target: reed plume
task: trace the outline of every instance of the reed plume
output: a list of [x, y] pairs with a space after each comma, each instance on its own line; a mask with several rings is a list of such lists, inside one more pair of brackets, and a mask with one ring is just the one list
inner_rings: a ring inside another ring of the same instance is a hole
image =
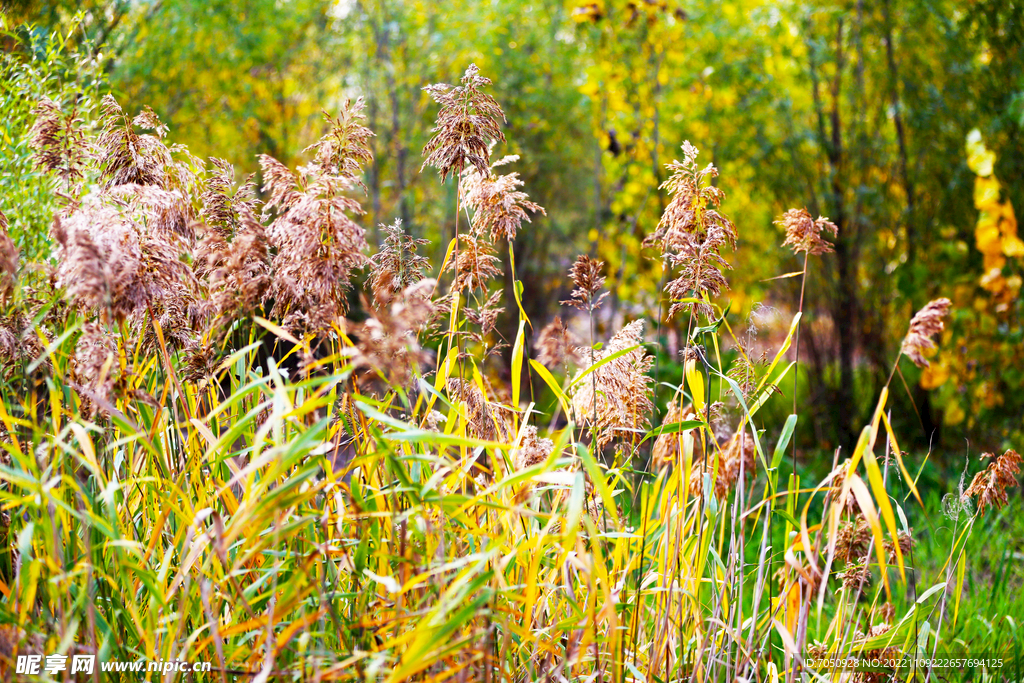
[[363, 165], [371, 161], [373, 156], [369, 146], [370, 139], [376, 135], [361, 123], [364, 119], [365, 100], [360, 96], [356, 101], [346, 100], [338, 117], [333, 117], [326, 111], [321, 111], [325, 120], [329, 125], [329, 131], [315, 143], [304, 149], [303, 152], [314, 151], [313, 163], [319, 175], [344, 178], [366, 190], [365, 185], [361, 178]]
[[61, 193], [65, 199], [71, 199], [83, 178], [89, 158], [89, 151], [82, 128], [82, 120], [75, 109], [65, 114], [55, 102], [48, 97], [44, 97], [33, 110], [34, 121], [29, 133], [29, 145], [33, 150], [32, 159], [36, 167], [52, 172], [62, 181]]
[[[597, 446], [603, 447], [617, 437], [632, 440], [648, 426], [651, 407], [651, 388], [654, 381], [646, 374], [653, 364], [653, 359], [642, 346], [644, 321], [638, 320], [623, 327], [607, 344], [596, 359], [595, 364], [631, 347], [635, 348], [605, 363], [593, 371], [594, 381], [579, 381], [572, 392], [572, 405], [577, 418], [582, 423], [594, 422], [596, 413]], [[577, 372], [574, 382], [587, 370], [588, 365]]]
[[999, 509], [1008, 503], [1007, 489], [1017, 486], [1017, 478], [1022, 460], [1022, 456], [1013, 449], [1009, 449], [997, 457], [990, 453], [984, 453], [983, 457], [993, 459], [986, 469], [976, 474], [965, 494], [977, 498], [979, 516], [984, 513], [985, 509], [989, 507]]
[[[659, 435], [655, 441], [651, 456], [652, 466], [656, 471], [666, 466], [674, 466], [679, 464], [680, 452], [680, 442], [682, 437], [679, 432], [667, 432]], [[688, 405], [684, 408], [680, 406], [679, 397], [669, 400], [667, 412], [662, 422], [664, 426], [699, 419], [692, 407]], [[697, 437], [697, 430], [688, 430], [689, 437]], [[695, 446], [698, 439], [694, 438]]]
[[214, 328], [222, 333], [235, 320], [254, 313], [265, 299], [271, 280], [270, 256], [264, 227], [249, 210], [248, 206], [242, 205], [237, 216], [231, 220], [235, 225], [230, 241], [222, 232], [212, 228], [207, 228], [195, 251], [194, 268], [197, 276], [205, 280], [207, 293], [206, 300], [202, 305], [203, 312], [213, 323]]
[[475, 383], [457, 378], [449, 378], [446, 383], [447, 391], [452, 400], [460, 402], [464, 407], [468, 434], [472, 437], [480, 439], [508, 443], [514, 437], [511, 424], [511, 409], [499, 403], [489, 402]]
[[501, 274], [500, 261], [495, 254], [491, 243], [485, 238], [472, 235], [462, 235], [460, 239], [460, 244], [458, 252], [455, 257], [449, 260], [444, 272], [455, 271], [455, 276], [453, 284], [453, 291], [470, 291], [478, 289], [486, 291], [490, 280]]
[[523, 434], [520, 447], [513, 450], [512, 456], [514, 465], [518, 471], [541, 463], [546, 461], [554, 447], [554, 443], [551, 439], [538, 437], [537, 427], [531, 425], [526, 427]]
[[94, 417], [103, 405], [109, 405], [116, 381], [120, 376], [120, 368], [117, 349], [112, 337], [97, 323], [92, 322], [84, 324], [82, 333], [77, 342], [71, 364], [71, 378], [83, 389], [81, 410], [82, 414], [90, 418]]
[[702, 494], [704, 487], [704, 474], [714, 477], [712, 484], [715, 496], [720, 501], [725, 501], [739, 480], [742, 471], [745, 478], [751, 478], [755, 472], [755, 455], [756, 451], [752, 436], [744, 431], [736, 431], [721, 447], [718, 455], [717, 476], [713, 475], [714, 461], [710, 458], [705, 461], [698, 461], [695, 455], [690, 482], [690, 492], [697, 496]]
[[348, 214], [362, 214], [362, 208], [356, 200], [336, 194], [336, 179], [313, 176], [297, 176], [271, 157], [262, 154], [260, 161], [264, 176], [264, 190], [271, 195], [264, 211], [279, 207], [281, 212], [267, 230], [270, 243], [276, 251], [273, 260], [274, 276], [270, 292], [277, 314], [290, 319], [290, 325], [320, 331], [329, 328], [347, 309], [347, 295], [353, 270], [365, 264], [365, 232]]
[[523, 221], [532, 222], [527, 212], [546, 215], [545, 209], [529, 199], [527, 194], [517, 189], [523, 185], [518, 174], [496, 175], [492, 169], [519, 160], [518, 155], [510, 155], [494, 163], [487, 174], [483, 174], [473, 165], [462, 174], [460, 182], [465, 205], [473, 211], [472, 228], [476, 235], [481, 236], [488, 233], [492, 241], [513, 240]]
[[9, 224], [6, 216], [0, 211], [0, 303], [8, 301], [13, 295], [18, 270], [19, 252], [8, 232]]
[[396, 219], [392, 225], [380, 225], [385, 237], [378, 252], [368, 259], [371, 269], [371, 288], [376, 306], [380, 307], [391, 302], [395, 295], [411, 285], [422, 280], [429, 265], [429, 259], [416, 253], [419, 247], [429, 244], [428, 240], [414, 238], [403, 230], [401, 219]]
[[606, 279], [601, 273], [604, 266], [602, 261], [593, 259], [586, 255], [579, 255], [570, 270], [569, 276], [575, 286], [570, 299], [561, 302], [562, 304], [572, 306], [578, 309], [591, 311], [597, 308], [608, 295], [608, 292], [598, 295]]
[[[101, 101], [101, 133], [97, 142], [102, 178], [106, 188], [130, 183], [163, 186], [166, 178], [165, 167], [172, 163], [171, 153], [161, 140], [167, 134], [167, 127], [161, 123], [153, 111], [147, 107], [133, 119], [128, 116], [112, 95], [108, 94]], [[152, 131], [153, 134], [139, 134], [134, 131], [136, 127]]]
[[256, 196], [255, 175], [251, 174], [236, 189], [234, 179], [234, 168], [229, 162], [218, 158], [211, 158], [206, 183], [200, 198], [202, 205], [199, 217], [206, 225], [228, 236], [233, 235], [247, 219], [251, 220], [255, 216], [259, 204]]
[[809, 212], [805, 209], [790, 209], [779, 219], [775, 223], [785, 228], [786, 236], [782, 246], [791, 248], [794, 253], [805, 252], [812, 255], [819, 255], [834, 252], [833, 245], [823, 237], [823, 233], [830, 233], [835, 239], [838, 230], [837, 226], [827, 218], [819, 216], [816, 220], [812, 218]]
[[375, 373], [387, 381], [386, 392], [395, 387], [408, 388], [414, 375], [419, 375], [430, 360], [430, 354], [420, 347], [418, 333], [433, 319], [437, 311], [431, 296], [437, 281], [430, 279], [423, 279], [406, 287], [391, 299], [389, 305], [379, 305], [374, 311], [373, 315], [360, 324], [347, 326], [357, 339], [356, 347], [357, 355], [351, 360], [363, 377]]
[[538, 362], [549, 368], [555, 367], [570, 363], [578, 365], [583, 362], [580, 350], [582, 342], [565, 324], [560, 316], [556, 317], [542, 329], [536, 344]]
[[159, 235], [151, 235], [122, 212], [93, 198], [87, 198], [79, 208], [65, 220], [55, 218], [53, 234], [57, 242], [57, 280], [76, 304], [105, 318], [109, 314], [115, 320], [122, 320], [136, 311], [146, 309], [153, 301], [171, 293], [175, 284], [190, 276], [188, 268], [180, 259], [181, 249]]
[[[645, 239], [644, 245], [656, 247], [669, 268], [683, 267], [679, 275], [664, 287], [672, 302], [669, 312], [669, 318], [684, 310], [693, 310], [710, 318], [713, 314], [713, 309], [709, 302], [729, 286], [721, 270], [731, 267], [721, 255], [721, 249], [725, 246], [735, 249], [737, 236], [734, 226], [718, 209], [726, 194], [711, 182], [719, 173], [711, 163], [701, 170], [697, 165], [698, 150], [686, 140], [682, 146], [684, 160], [665, 165], [673, 174], [660, 186], [672, 196], [655, 231]], [[697, 303], [680, 301], [691, 297], [701, 300]]]
[[489, 176], [490, 142], [506, 140], [500, 126], [506, 121], [502, 109], [492, 97], [482, 92], [482, 88], [491, 84], [491, 80], [479, 75], [479, 68], [474, 64], [470, 64], [461, 80], [462, 85], [435, 84], [423, 88], [440, 106], [432, 138], [423, 149], [423, 154], [426, 158], [421, 169], [429, 165], [437, 169], [443, 181], [450, 175], [457, 175], [469, 166], [475, 167], [482, 176]]
[[908, 357], [917, 365], [924, 368], [929, 366], [929, 362], [923, 355], [925, 351], [936, 348], [931, 337], [943, 331], [944, 327], [943, 319], [948, 313], [951, 303], [948, 298], [941, 298], [932, 301], [915, 314], [911, 321], [908, 332], [901, 345], [901, 352]]

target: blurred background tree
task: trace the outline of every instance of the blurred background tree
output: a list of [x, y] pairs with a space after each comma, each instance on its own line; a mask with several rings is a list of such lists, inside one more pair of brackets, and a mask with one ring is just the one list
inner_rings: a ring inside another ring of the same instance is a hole
[[[494, 153], [521, 155], [515, 165], [532, 199], [548, 209], [514, 244], [517, 275], [525, 283], [524, 304], [535, 325], [551, 317], [567, 294], [564, 275], [576, 253], [587, 252], [606, 260], [612, 297], [602, 313], [609, 328], [647, 308], [657, 310], [662, 268], [640, 248], [664, 207], [664, 168], [688, 139], [720, 168], [726, 212], [739, 227], [740, 243], [730, 275], [732, 314], [744, 319], [761, 302], [779, 310], [778, 334], [798, 307], [800, 278], [768, 279], [802, 269], [802, 261], [778, 248], [783, 236], [774, 219], [793, 206], [830, 218], [840, 228], [834, 254], [811, 260], [800, 354], [806, 365], [798, 388], [820, 412], [800, 436], [803, 448], [850, 447], [867, 398], [878, 393], [912, 312], [941, 294], [954, 300], [954, 322], [929, 370], [901, 366], [903, 384], [894, 414], [917, 416], [901, 433], [917, 434], [916, 448], [943, 444], [959, 450], [966, 435], [977, 449], [1002, 450], [1023, 435], [1021, 257], [1016, 250], [1014, 208], [1024, 207], [1024, 6], [1015, 0], [847, 0], [843, 1], [519, 0], [432, 3], [413, 0], [140, 0], [68, 2], [20, 0], [6, 4], [5, 74], [63, 60], [47, 55], [31, 37], [60, 29], [91, 83], [109, 82], [129, 111], [148, 103], [195, 154], [225, 158], [245, 173], [256, 172], [255, 154], [267, 152], [288, 164], [305, 158], [302, 150], [322, 132], [321, 108], [335, 112], [345, 99], [364, 96], [376, 153], [367, 175], [366, 226], [373, 240], [378, 225], [399, 218], [414, 236], [430, 238], [437, 257], [452, 234], [457, 190], [418, 169], [435, 113], [423, 85], [456, 81], [471, 62], [494, 81], [493, 93], [506, 110], [508, 143]], [[4, 96], [27, 114], [41, 89], [5, 75]], [[25, 249], [44, 228], [15, 212], [11, 223]], [[13, 169], [21, 126], [8, 124], [2, 163]], [[678, 345], [678, 332], [666, 320], [657, 328], [669, 350]], [[511, 316], [502, 335], [514, 337]]]

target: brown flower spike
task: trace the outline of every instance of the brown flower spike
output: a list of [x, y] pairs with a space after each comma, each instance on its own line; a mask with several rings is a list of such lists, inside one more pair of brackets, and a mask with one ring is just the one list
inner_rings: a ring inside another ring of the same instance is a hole
[[484, 177], [489, 175], [489, 144], [493, 141], [506, 141], [500, 127], [506, 120], [502, 109], [492, 97], [482, 92], [483, 87], [491, 84], [490, 79], [480, 76], [478, 67], [472, 63], [461, 80], [462, 85], [434, 84], [424, 88], [441, 107], [433, 130], [434, 136], [423, 149], [425, 159], [423, 167], [432, 166], [438, 169], [443, 181], [450, 175], [458, 174], [469, 166], [474, 166]]
[[782, 246], [791, 248], [794, 253], [805, 252], [811, 255], [819, 255], [833, 252], [833, 246], [821, 234], [830, 233], [834, 239], [839, 228], [827, 218], [819, 216], [815, 221], [806, 209], [790, 209], [775, 223], [785, 228], [786, 236]]
[[591, 310], [596, 309], [608, 294], [607, 292], [597, 296], [603, 286], [606, 278], [600, 274], [605, 263], [585, 255], [580, 255], [570, 270], [569, 275], [575, 286], [570, 299], [560, 303], [572, 306], [582, 310]]
[[513, 240], [523, 221], [532, 222], [526, 211], [546, 215], [546, 209], [528, 199], [528, 194], [517, 189], [523, 185], [517, 173], [497, 175], [492, 172], [494, 168], [518, 160], [518, 156], [506, 156], [491, 166], [492, 171], [487, 174], [481, 174], [475, 166], [464, 172], [461, 182], [465, 204], [473, 211], [472, 227], [474, 232], [481, 237], [487, 231], [492, 241]]
[[[995, 458], [985, 470], [976, 474], [965, 494], [969, 496], [978, 497], [978, 513], [982, 515], [987, 507], [992, 506], [999, 509], [1008, 503], [1006, 489], [1017, 486], [1017, 476], [1020, 471], [1020, 465], [1023, 459], [1016, 451], [1009, 449], [1003, 454]], [[983, 457], [994, 458], [993, 454], [987, 452]]]
[[642, 347], [644, 322], [637, 320], [625, 326], [608, 343], [596, 359], [595, 363], [635, 346], [632, 350], [604, 364], [593, 372], [594, 380], [576, 382], [587, 368], [581, 368], [574, 379], [575, 389], [572, 393], [572, 404], [578, 420], [584, 423], [592, 421], [596, 412], [598, 446], [603, 447], [616, 437], [631, 439], [647, 428], [652, 405], [650, 391], [653, 380], [646, 374], [653, 364], [653, 360]]
[[950, 300], [946, 298], [940, 298], [930, 302], [913, 317], [907, 334], [902, 343], [901, 352], [906, 355], [919, 367], [928, 367], [929, 363], [923, 354], [925, 350], [934, 349], [935, 345], [931, 338], [944, 330], [943, 318], [947, 315], [951, 304]]

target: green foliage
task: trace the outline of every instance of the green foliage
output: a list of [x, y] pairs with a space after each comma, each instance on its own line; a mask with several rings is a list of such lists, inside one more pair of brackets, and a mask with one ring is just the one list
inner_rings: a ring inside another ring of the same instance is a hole
[[47, 236], [56, 202], [51, 178], [36, 168], [32, 161], [28, 133], [34, 119], [32, 112], [41, 99], [49, 97], [62, 107], [74, 108], [87, 119], [96, 106], [106, 85], [97, 61], [87, 48], [75, 49], [74, 29], [65, 36], [38, 28], [24, 26], [4, 27], [0, 39], [5, 44], [0, 56], [0, 107], [4, 112], [0, 141], [0, 210], [7, 216], [16, 245], [31, 260], [48, 257]]

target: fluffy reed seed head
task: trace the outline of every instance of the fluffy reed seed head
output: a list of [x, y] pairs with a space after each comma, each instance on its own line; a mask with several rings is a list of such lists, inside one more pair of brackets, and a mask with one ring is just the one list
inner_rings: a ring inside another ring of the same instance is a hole
[[316, 331], [328, 329], [347, 309], [347, 295], [353, 271], [365, 263], [365, 231], [348, 214], [362, 214], [361, 205], [353, 199], [337, 194], [339, 178], [297, 175], [269, 156], [261, 155], [260, 161], [264, 177], [264, 190], [270, 194], [264, 213], [276, 207], [281, 211], [267, 229], [270, 244], [277, 250], [273, 260], [274, 276], [269, 295], [274, 299], [274, 310], [288, 321], [289, 326]]
[[255, 175], [251, 174], [236, 189], [234, 178], [234, 167], [227, 161], [217, 158], [211, 158], [206, 182], [201, 196], [202, 208], [198, 217], [210, 227], [231, 235], [240, 227], [244, 219], [255, 215], [259, 204], [256, 197]]
[[932, 301], [915, 314], [911, 321], [908, 332], [901, 345], [901, 352], [912, 360], [918, 367], [928, 367], [929, 363], [923, 354], [927, 350], [936, 348], [931, 337], [945, 330], [943, 319], [948, 313], [951, 303], [948, 298], [941, 298]]
[[474, 382], [449, 377], [446, 384], [447, 392], [451, 398], [462, 403], [466, 409], [467, 431], [471, 437], [503, 443], [510, 443], [514, 437], [510, 421], [511, 411], [501, 404], [489, 402], [479, 388]]
[[521, 470], [542, 463], [547, 460], [554, 448], [554, 443], [551, 439], [538, 437], [537, 428], [531, 425], [525, 428], [520, 447], [512, 451], [513, 462], [517, 470]]
[[[666, 165], [672, 174], [660, 187], [668, 191], [671, 197], [655, 231], [645, 239], [644, 245], [657, 247], [670, 268], [681, 267], [680, 275], [664, 287], [672, 302], [669, 312], [669, 318], [681, 311], [692, 310], [709, 317], [713, 316], [713, 307], [707, 302], [719, 296], [729, 286], [721, 270], [731, 267], [719, 253], [725, 245], [735, 250], [737, 235], [734, 225], [717, 210], [726, 194], [711, 182], [719, 173], [711, 163], [701, 170], [697, 164], [698, 150], [686, 140], [682, 147], [685, 159]], [[703, 303], [682, 302], [684, 298], [699, 298]]]
[[1012, 449], [1008, 449], [1005, 453], [997, 457], [990, 453], [985, 453], [983, 457], [994, 458], [985, 470], [976, 474], [965, 494], [977, 498], [978, 502], [978, 513], [983, 515], [986, 508], [991, 507], [999, 509], [1008, 503], [1007, 489], [1017, 486], [1017, 479], [1022, 461], [1022, 456]]
[[837, 237], [838, 227], [827, 218], [819, 216], [815, 221], [809, 212], [805, 209], [790, 209], [779, 219], [774, 222], [785, 228], [786, 236], [782, 246], [791, 248], [794, 253], [805, 252], [812, 255], [817, 255], [834, 252], [832, 244], [823, 237], [823, 233], [830, 233], [833, 238]]
[[[657, 470], [665, 466], [677, 465], [680, 457], [680, 442], [681, 436], [679, 432], [661, 433], [655, 441], [652, 451], [652, 466]], [[698, 419], [692, 406], [681, 407], [679, 398], [675, 397], [668, 404], [668, 409], [662, 424], [667, 425]], [[695, 435], [696, 430], [689, 430], [690, 435]]]
[[326, 110], [322, 111], [325, 120], [330, 126], [329, 132], [302, 152], [315, 151], [313, 162], [320, 175], [326, 175], [347, 178], [353, 183], [360, 186], [365, 192], [366, 188], [361, 178], [363, 165], [369, 162], [374, 158], [369, 146], [371, 138], [376, 135], [361, 123], [364, 119], [365, 100], [360, 96], [356, 101], [346, 100], [338, 117], [332, 117]]
[[245, 206], [237, 219], [238, 223], [229, 241], [222, 231], [208, 227], [196, 248], [194, 258], [194, 268], [197, 276], [205, 280], [208, 297], [202, 307], [204, 314], [212, 320], [219, 334], [225, 332], [231, 322], [254, 312], [263, 301], [270, 286], [270, 256], [264, 227]]
[[518, 174], [496, 175], [492, 169], [519, 160], [518, 155], [510, 155], [494, 163], [487, 174], [482, 174], [474, 165], [462, 173], [461, 181], [463, 198], [466, 205], [473, 213], [472, 228], [479, 237], [488, 232], [491, 240], [495, 242], [503, 239], [513, 241], [523, 221], [532, 222], [527, 212], [546, 214], [545, 208], [529, 200], [528, 194], [517, 189], [523, 185]]
[[84, 324], [82, 333], [77, 342], [71, 365], [71, 377], [79, 385], [82, 396], [82, 411], [88, 418], [95, 416], [99, 408], [98, 403], [109, 402], [120, 369], [117, 358], [117, 349], [111, 336], [98, 324], [92, 322]]
[[601, 275], [604, 265], [603, 261], [593, 259], [586, 255], [579, 255], [569, 272], [569, 276], [575, 286], [570, 299], [560, 303], [584, 310], [592, 310], [597, 308], [608, 294], [607, 292], [598, 295], [605, 281], [605, 277]]
[[[595, 359], [595, 364], [621, 351], [638, 346], [630, 351], [604, 364], [592, 373], [593, 377], [577, 383], [572, 393], [572, 403], [576, 418], [583, 424], [593, 423], [595, 414], [598, 447], [603, 447], [617, 437], [633, 440], [648, 426], [651, 409], [651, 391], [653, 380], [646, 374], [653, 364], [653, 359], [642, 346], [644, 326], [643, 320], [637, 320], [625, 326], [612, 338]], [[576, 374], [574, 381], [588, 368], [582, 367]]]
[[458, 251], [454, 258], [449, 260], [444, 272], [455, 271], [455, 278], [453, 284], [453, 291], [458, 291], [480, 289], [486, 291], [490, 280], [496, 277], [502, 273], [500, 261], [495, 255], [494, 249], [487, 238], [471, 235], [460, 236]]
[[29, 146], [33, 149], [32, 159], [36, 167], [55, 173], [64, 184], [63, 191], [68, 194], [84, 177], [84, 171], [89, 155], [83, 131], [81, 130], [82, 120], [74, 109], [65, 114], [55, 102], [48, 97], [44, 97], [33, 110], [34, 121], [29, 133]]
[[[163, 186], [166, 178], [165, 168], [172, 163], [170, 152], [161, 140], [167, 134], [167, 128], [150, 108], [146, 107], [134, 119], [129, 118], [113, 96], [109, 94], [102, 99], [100, 123], [103, 128], [98, 140], [98, 152], [103, 179], [107, 188], [128, 183]], [[135, 133], [135, 127], [153, 131], [152, 135]]]
[[725, 197], [724, 191], [710, 183], [718, 174], [717, 168], [711, 163], [699, 170], [696, 160], [699, 152], [688, 140], [681, 146], [685, 159], [681, 162], [676, 160], [665, 166], [672, 174], [659, 188], [667, 190], [671, 198], [655, 231], [645, 239], [645, 246], [657, 246], [663, 256], [703, 241], [708, 230], [712, 228], [719, 228], [733, 244], [737, 236], [731, 221], [716, 210]]
[[[714, 307], [709, 303], [730, 287], [721, 271], [732, 268], [720, 253], [720, 249], [730, 242], [725, 231], [717, 227], [712, 227], [706, 232], [704, 241], [694, 242], [667, 256], [670, 265], [682, 267], [677, 277], [667, 283], [665, 290], [669, 295], [672, 304], [669, 310], [669, 318], [673, 317], [679, 312], [692, 310], [710, 319], [714, 316]], [[682, 301], [687, 298], [695, 298], [700, 301]]]
[[403, 230], [401, 219], [396, 219], [392, 225], [380, 225], [385, 237], [378, 252], [368, 260], [372, 270], [371, 287], [377, 308], [389, 303], [395, 295], [407, 287], [422, 280], [430, 264], [429, 259], [416, 253], [419, 247], [429, 244], [429, 240], [414, 238]]
[[[720, 448], [717, 476], [713, 482], [715, 497], [720, 501], [724, 501], [734, 488], [740, 478], [741, 470], [747, 480], [755, 474], [755, 458], [756, 450], [752, 436], [745, 431], [736, 431]], [[693, 495], [699, 496], [703, 493], [705, 471], [710, 475], [713, 471], [713, 461], [709, 453], [706, 471], [703, 462], [695, 462], [692, 471], [690, 483], [690, 490]]]
[[500, 126], [505, 122], [504, 113], [496, 101], [481, 90], [492, 81], [479, 75], [479, 68], [474, 64], [470, 64], [461, 80], [462, 85], [435, 84], [423, 88], [441, 107], [433, 130], [434, 136], [423, 149], [424, 160], [423, 167], [430, 166], [437, 168], [443, 181], [450, 175], [457, 175], [470, 166], [474, 166], [484, 176], [489, 175], [490, 142], [506, 140]]
[[560, 366], [569, 362], [578, 365], [583, 361], [579, 351], [582, 341], [568, 329], [560, 316], [557, 316], [541, 330], [536, 346], [538, 352], [537, 359], [544, 366], [550, 368]]
[[157, 300], [174, 294], [178, 283], [191, 277], [188, 267], [180, 260], [181, 246], [169, 240], [165, 234], [151, 233], [123, 212], [94, 198], [87, 198], [75, 212], [65, 220], [55, 218], [53, 234], [57, 242], [57, 283], [67, 288], [68, 296], [80, 307], [117, 320], [122, 320]]
[[418, 334], [436, 313], [431, 297], [436, 281], [432, 279], [424, 279], [407, 287], [397, 295], [393, 296], [389, 306], [379, 306], [372, 316], [354, 328], [358, 354], [353, 360], [353, 364], [365, 374], [376, 373], [388, 381], [386, 392], [397, 386], [407, 388], [414, 374], [421, 374], [422, 367], [428, 363], [429, 355], [419, 345]]

